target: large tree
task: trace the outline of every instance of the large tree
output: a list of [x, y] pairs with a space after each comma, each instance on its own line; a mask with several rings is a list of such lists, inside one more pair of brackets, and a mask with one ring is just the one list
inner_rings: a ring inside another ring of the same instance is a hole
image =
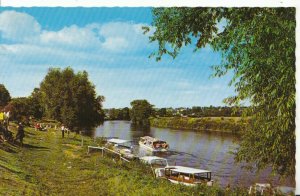
[[6, 110], [11, 112], [11, 119], [14, 120], [28, 124], [29, 122], [29, 118], [31, 114], [31, 106], [29, 100], [29, 98], [25, 97], [19, 97], [17, 98], [13, 98], [5, 108]]
[[40, 90], [42, 98], [41, 102], [45, 110], [46, 116], [57, 120], [63, 123], [67, 126], [73, 130], [78, 131], [82, 129], [89, 129], [99, 124], [103, 119], [102, 103], [104, 100], [104, 96], [97, 96], [95, 91], [95, 87], [88, 79], [88, 75], [86, 71], [75, 73], [71, 68], [67, 68], [63, 70], [51, 68], [45, 78], [42, 82], [40, 86]]
[[153, 112], [153, 105], [152, 105], [146, 100], [135, 100], [131, 102], [132, 110], [131, 108], [130, 114], [131, 120], [133, 124], [141, 125], [145, 126], [149, 125], [149, 118]]
[[28, 98], [28, 101], [30, 105], [30, 115], [37, 119], [41, 119], [43, 117], [44, 111], [41, 101], [42, 101], [42, 94], [39, 88], [35, 88], [31, 94]]
[[8, 104], [11, 99], [10, 93], [9, 92], [3, 84], [0, 84], [0, 108], [6, 106]]
[[[154, 34], [150, 36], [150, 41], [158, 43], [158, 51], [151, 54], [159, 60], [164, 54], [168, 54], [175, 58], [184, 45], [194, 44], [195, 51], [199, 49], [210, 45], [214, 50], [222, 53], [223, 59], [220, 65], [214, 66], [214, 76], [223, 76], [229, 71], [235, 73], [230, 84], [234, 86], [236, 91], [236, 95], [225, 100], [230, 104], [238, 104], [244, 99], [250, 100], [251, 106], [248, 110], [252, 117], [252, 123], [244, 136], [237, 153], [236, 160], [241, 161], [254, 162], [259, 169], [271, 165], [278, 174], [295, 175], [295, 29], [296, 25], [295, 16], [295, 8], [154, 8], [153, 13], [153, 24]], [[145, 32], [149, 31], [151, 27], [144, 27]], [[226, 27], [223, 29], [219, 28], [222, 23]]]

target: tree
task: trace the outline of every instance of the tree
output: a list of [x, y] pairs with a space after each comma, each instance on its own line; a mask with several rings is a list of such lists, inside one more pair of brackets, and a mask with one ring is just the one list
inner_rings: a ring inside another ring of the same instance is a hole
[[1, 85], [0, 83], [0, 108], [6, 106], [9, 102], [11, 99], [10, 93], [9, 92], [2, 83]]
[[[244, 136], [237, 153], [236, 160], [241, 161], [254, 162], [258, 169], [271, 165], [274, 171], [283, 175], [295, 175], [295, 49], [295, 29], [296, 25], [295, 14], [295, 8], [154, 8], [153, 13], [154, 34], [149, 37], [151, 42], [158, 41], [158, 51], [151, 54], [159, 60], [165, 53], [175, 58], [183, 46], [195, 43], [195, 51], [209, 45], [215, 50], [222, 53], [223, 59], [220, 65], [214, 66], [214, 75], [218, 77], [225, 75], [229, 71], [234, 73], [231, 83], [235, 88], [237, 95], [226, 99], [226, 103], [236, 105], [246, 99], [250, 100], [252, 106], [245, 111], [252, 116], [251, 126]], [[225, 25], [224, 29], [219, 28], [222, 20]], [[143, 27], [146, 34], [150, 27]]]
[[130, 120], [130, 111], [128, 107], [126, 107], [121, 110], [122, 116], [122, 120]]
[[167, 109], [165, 108], [160, 108], [157, 112], [157, 114], [161, 117], [165, 117], [167, 114]]
[[41, 103], [45, 109], [45, 113], [47, 117], [57, 120], [61, 122], [73, 130], [78, 131], [82, 129], [89, 129], [99, 124], [103, 120], [104, 114], [102, 110], [102, 103], [104, 100], [104, 96], [96, 96], [95, 87], [88, 79], [88, 75], [86, 71], [75, 73], [71, 68], [67, 68], [63, 70], [57, 69], [49, 69], [48, 73], [42, 82], [40, 86], [41, 95], [42, 99]]
[[10, 112], [11, 110], [11, 119], [14, 120], [22, 122], [28, 124], [29, 120], [30, 112], [30, 106], [29, 99], [26, 97], [20, 97], [18, 98], [13, 98], [10, 102], [6, 107], [7, 109], [8, 107]]
[[149, 118], [153, 112], [153, 105], [152, 105], [146, 100], [135, 100], [131, 102], [132, 109], [131, 110], [131, 120], [133, 124], [142, 125], [149, 125]]
[[43, 114], [44, 110], [41, 101], [42, 99], [42, 95], [39, 88], [34, 88], [33, 92], [32, 93], [28, 98], [28, 101], [30, 106], [29, 111], [30, 115], [37, 119], [41, 119], [43, 116]]

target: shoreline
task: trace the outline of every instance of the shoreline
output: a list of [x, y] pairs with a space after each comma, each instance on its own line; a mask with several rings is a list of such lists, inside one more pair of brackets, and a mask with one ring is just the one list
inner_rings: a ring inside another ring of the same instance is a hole
[[200, 118], [182, 117], [159, 117], [157, 118], [150, 118], [150, 125], [154, 127], [163, 128], [167, 128], [179, 130], [186, 130], [199, 131], [211, 133], [221, 133], [237, 135], [242, 135], [245, 130], [249, 122], [249, 119], [243, 119], [239, 117], [204, 117]]

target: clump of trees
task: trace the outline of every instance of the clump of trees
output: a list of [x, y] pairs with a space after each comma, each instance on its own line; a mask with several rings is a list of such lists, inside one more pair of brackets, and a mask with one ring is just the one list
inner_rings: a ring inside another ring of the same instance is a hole
[[120, 109], [113, 108], [109, 109], [104, 109], [105, 115], [105, 119], [108, 120], [125, 120], [129, 121], [130, 119], [130, 109], [127, 107]]
[[3, 84], [0, 84], [0, 108], [2, 108], [8, 104], [11, 99], [10, 93], [9, 92]]
[[86, 71], [75, 73], [71, 68], [67, 68], [63, 70], [56, 68], [51, 68], [42, 82], [38, 94], [41, 98], [40, 102], [44, 110], [44, 115], [48, 118], [57, 120], [61, 122], [73, 130], [78, 131], [82, 129], [89, 129], [97, 125], [102, 121], [103, 121], [104, 115], [102, 108], [102, 103], [105, 97], [96, 95], [95, 87], [88, 79], [88, 74]]
[[[296, 26], [295, 13], [295, 8], [154, 8], [153, 13], [153, 25], [154, 33], [149, 37], [151, 42], [158, 42], [158, 50], [152, 54], [158, 61], [165, 53], [175, 58], [183, 47], [190, 44], [195, 44], [195, 51], [209, 45], [216, 51], [222, 52], [223, 60], [219, 65], [214, 66], [214, 76], [221, 77], [230, 71], [234, 74], [230, 84], [234, 86], [237, 95], [226, 99], [226, 103], [237, 105], [242, 101], [246, 99], [250, 100], [251, 106], [248, 110], [251, 114], [252, 122], [247, 132], [244, 136], [236, 157], [237, 161], [254, 162], [259, 169], [271, 165], [274, 171], [283, 175], [295, 175], [295, 89], [295, 45], [295, 30]], [[223, 30], [219, 28], [221, 21], [225, 21]], [[149, 32], [151, 27], [144, 27], [145, 33]]]
[[36, 119], [41, 119], [43, 116], [44, 112], [41, 103], [40, 104], [41, 100], [40, 92], [38, 88], [35, 88], [31, 95], [28, 97], [21, 97], [13, 98], [5, 105], [4, 110], [6, 111], [10, 111], [10, 117], [12, 120], [21, 121], [27, 124], [28, 124], [30, 119], [28, 118], [32, 117]]
[[8, 92], [3, 85], [0, 85], [0, 92], [1, 104], [5, 106], [5, 111], [11, 111], [11, 119], [19, 121], [28, 122], [30, 117], [37, 119], [46, 118], [56, 120], [64, 124], [72, 130], [74, 131], [85, 130], [89, 130], [101, 123], [104, 119], [104, 113], [102, 108], [102, 104], [105, 97], [96, 95], [95, 87], [88, 79], [88, 75], [86, 71], [75, 73], [70, 67], [62, 70], [57, 68], [51, 68], [40, 85], [40, 88], [35, 88], [30, 96], [11, 99]]
[[212, 106], [206, 107], [194, 106], [190, 108], [189, 107], [171, 108], [156, 108], [155, 111], [155, 115], [161, 117], [173, 117], [177, 116], [196, 117], [222, 117], [220, 116], [227, 117], [238, 117], [242, 116], [242, 112], [246, 109], [248, 108], [244, 107], [226, 107], [228, 106], [222, 107], [218, 107]]
[[131, 120], [134, 125], [136, 125], [149, 126], [150, 124], [149, 119], [150, 117], [153, 113], [153, 105], [152, 105], [146, 100], [135, 100], [131, 102], [132, 110], [131, 108], [130, 114]]

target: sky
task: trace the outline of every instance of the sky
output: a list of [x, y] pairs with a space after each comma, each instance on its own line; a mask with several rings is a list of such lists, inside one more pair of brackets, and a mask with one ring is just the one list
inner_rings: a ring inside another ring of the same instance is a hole
[[90, 81], [95, 85], [97, 94], [105, 96], [104, 108], [118, 108], [130, 106], [130, 102], [136, 99], [146, 99], [156, 107], [170, 107], [215, 106], [224, 106], [223, 100], [227, 97], [235, 94], [234, 89], [228, 85], [232, 74], [227, 75], [221, 78], [210, 77], [213, 73], [211, 66], [219, 64], [221, 60], [221, 54], [213, 52], [209, 45], [195, 53], [193, 45], [183, 48], [176, 59], [165, 56], [157, 63], [154, 58], [147, 58], [151, 53], [157, 50], [157, 43], [149, 43], [148, 36], [143, 34], [141, 26], [151, 26], [152, 19], [151, 8], [0, 8], [0, 83], [4, 84], [13, 97], [29, 96], [35, 87], [39, 86], [50, 67], [57, 67], [61, 68], [72, 67], [76, 72], [86, 70], [89, 74]]

